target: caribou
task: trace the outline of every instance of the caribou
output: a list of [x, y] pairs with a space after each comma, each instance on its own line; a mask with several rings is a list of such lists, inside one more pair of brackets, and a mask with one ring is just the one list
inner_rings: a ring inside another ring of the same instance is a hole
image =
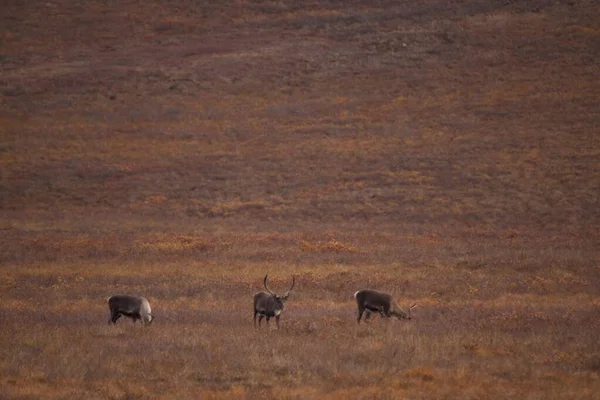
[[147, 299], [143, 297], [124, 295], [114, 295], [107, 299], [107, 301], [110, 311], [110, 318], [108, 323], [116, 324], [117, 320], [123, 315], [132, 319], [134, 323], [139, 319], [141, 319], [143, 324], [149, 326], [154, 319], [154, 315], [152, 314], [150, 305]]
[[416, 303], [410, 306], [407, 312], [399, 306], [390, 294], [385, 293], [375, 290], [367, 289], [357, 291], [354, 295], [358, 308], [357, 324], [360, 324], [363, 313], [366, 312], [365, 320], [369, 319], [372, 312], [380, 314], [382, 318], [386, 317], [388, 318], [394, 316], [399, 319], [411, 319], [411, 310], [417, 306]]
[[258, 327], [260, 328], [262, 319], [266, 317], [267, 324], [271, 317], [275, 316], [277, 328], [279, 328], [279, 320], [284, 307], [284, 303], [288, 298], [295, 284], [295, 277], [293, 277], [292, 284], [289, 290], [282, 296], [280, 296], [270, 290], [267, 284], [268, 274], [267, 274], [263, 281], [266, 292], [262, 291], [258, 292], [254, 295], [254, 316], [253, 318], [255, 329], [257, 325], [257, 315], [259, 315], [258, 320]]

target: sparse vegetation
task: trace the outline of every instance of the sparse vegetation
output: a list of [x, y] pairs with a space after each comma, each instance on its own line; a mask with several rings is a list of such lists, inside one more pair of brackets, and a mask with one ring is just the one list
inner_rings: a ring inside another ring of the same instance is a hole
[[[397, 2], [273, 1], [191, 2], [7, 1], [0, 14], [0, 391], [6, 398], [330, 398], [593, 399], [600, 393], [600, 266], [598, 262], [600, 173], [600, 70], [600, 11], [594, 1], [533, 1]], [[391, 321], [391, 336], [378, 317], [356, 329], [355, 290], [367, 287], [389, 292], [402, 305], [419, 302], [412, 321]], [[267, 272], [272, 287], [289, 287], [289, 276], [297, 278], [279, 330], [253, 330], [252, 299]], [[156, 319], [151, 327], [134, 326], [128, 319], [109, 327], [106, 297], [119, 293], [147, 296]]]

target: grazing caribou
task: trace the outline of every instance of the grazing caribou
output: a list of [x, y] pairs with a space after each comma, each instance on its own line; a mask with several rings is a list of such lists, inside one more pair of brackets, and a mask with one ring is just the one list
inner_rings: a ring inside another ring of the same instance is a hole
[[284, 303], [288, 298], [295, 284], [295, 277], [293, 277], [292, 285], [288, 291], [282, 296], [280, 296], [270, 290], [267, 285], [267, 281], [268, 275], [266, 275], [264, 279], [264, 286], [267, 292], [262, 291], [258, 292], [254, 295], [254, 326], [256, 327], [257, 314], [259, 315], [258, 320], [258, 327], [260, 327], [262, 319], [266, 317], [267, 324], [271, 317], [275, 316], [277, 328], [279, 328], [279, 322], [280, 316], [284, 308]]
[[108, 323], [116, 324], [116, 321], [123, 315], [132, 319], [134, 323], [139, 319], [141, 319], [144, 325], [150, 325], [154, 319], [149, 302], [146, 298], [142, 297], [126, 295], [114, 295], [107, 299], [108, 304], [111, 314]]
[[358, 315], [357, 322], [359, 325], [364, 311], [366, 314], [365, 320], [369, 319], [372, 312], [379, 313], [382, 318], [394, 316], [400, 319], [411, 319], [411, 310], [417, 306], [416, 302], [410, 307], [407, 312], [399, 306], [390, 294], [370, 289], [358, 290], [354, 295], [358, 308]]

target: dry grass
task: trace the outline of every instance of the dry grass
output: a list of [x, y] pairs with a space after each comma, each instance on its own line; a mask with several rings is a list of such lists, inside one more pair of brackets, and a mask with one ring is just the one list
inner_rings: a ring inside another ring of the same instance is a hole
[[[120, 240], [115, 254], [72, 247], [69, 257], [64, 240], [50, 250], [34, 251], [41, 259], [4, 263], [2, 279], [2, 371], [2, 390], [11, 397], [184, 398], [194, 397], [379, 398], [512, 398], [517, 397], [592, 398], [599, 388], [597, 331], [600, 327], [596, 317], [600, 301], [597, 292], [600, 270], [592, 261], [595, 247], [580, 247], [576, 255], [560, 249], [553, 252], [542, 249], [543, 244], [532, 240], [526, 248], [495, 239], [478, 241], [433, 239], [429, 237], [379, 237], [375, 240], [359, 235], [340, 235], [344, 240], [302, 235], [254, 234], [207, 239], [195, 237], [138, 238], [130, 245]], [[395, 292], [400, 303], [419, 302], [415, 319], [409, 322], [373, 320], [370, 324], [355, 328], [355, 306], [351, 293], [365, 285]], [[284, 291], [292, 274], [297, 276], [297, 286], [287, 306], [281, 329], [252, 329], [251, 296], [260, 287], [263, 273], [270, 273], [272, 289]], [[107, 326], [108, 311], [103, 299], [116, 292], [147, 294], [157, 319], [150, 329], [123, 320], [116, 326]], [[416, 254], [430, 254], [412, 264], [401, 249], [409, 249]]]
[[[598, 263], [600, 174], [598, 163], [600, 15], [594, 1], [467, 1], [450, 5], [438, 2], [352, 2], [234, 1], [224, 5], [192, 2], [7, 2], [0, 13], [0, 207], [0, 392], [6, 398], [331, 398], [593, 399], [600, 390], [599, 306], [600, 267]], [[356, 329], [352, 292], [367, 286], [394, 293], [400, 303], [419, 302], [414, 321], [386, 323], [378, 319]], [[281, 329], [252, 330], [251, 299], [267, 272], [275, 290], [285, 290], [293, 274], [298, 283], [286, 307]], [[107, 297], [118, 292], [148, 296], [157, 320], [148, 330], [125, 320], [108, 327]]]

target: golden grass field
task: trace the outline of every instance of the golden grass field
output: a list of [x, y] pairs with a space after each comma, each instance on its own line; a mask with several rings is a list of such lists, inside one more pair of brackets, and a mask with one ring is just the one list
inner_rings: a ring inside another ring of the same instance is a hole
[[[306, 1], [232, 1], [228, 2], [152, 1], [7, 1], [0, 12], [0, 399], [40, 399], [599, 399], [600, 387], [600, 8], [596, 1]], [[377, 317], [357, 328], [353, 293], [365, 286], [392, 293], [402, 306], [418, 302], [412, 321], [384, 321]], [[295, 275], [297, 283], [283, 314], [280, 327], [252, 328], [252, 297], [268, 272], [272, 290], [284, 292]], [[157, 320], [148, 328], [124, 318], [108, 326], [107, 296], [119, 293], [147, 296]]]

